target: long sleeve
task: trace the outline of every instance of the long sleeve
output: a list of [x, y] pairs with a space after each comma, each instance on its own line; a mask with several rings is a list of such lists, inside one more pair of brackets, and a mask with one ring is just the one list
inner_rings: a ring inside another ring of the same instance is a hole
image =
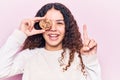
[[98, 61], [97, 54], [91, 54], [87, 55], [82, 55], [83, 61], [86, 67], [87, 72], [90, 79], [91, 80], [101, 80], [101, 72], [100, 65]]
[[20, 48], [27, 37], [24, 33], [18, 30], [15, 30], [12, 34], [8, 39], [4, 45], [0, 48], [0, 79], [4, 78], [17, 74], [21, 73], [21, 70], [17, 68], [20, 68], [15, 65], [13, 65], [14, 59], [17, 55], [16, 52], [17, 54], [17, 52]]

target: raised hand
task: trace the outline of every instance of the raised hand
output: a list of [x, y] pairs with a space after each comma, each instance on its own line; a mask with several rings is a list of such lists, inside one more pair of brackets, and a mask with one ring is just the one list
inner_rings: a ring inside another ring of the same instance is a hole
[[26, 19], [21, 22], [20, 29], [22, 31], [28, 36], [29, 36], [42, 33], [46, 31], [44, 30], [37, 30], [34, 28], [34, 24], [37, 22], [38, 22], [43, 19], [45, 18], [43, 17], [35, 17], [31, 19]]
[[87, 30], [87, 26], [85, 25], [83, 25], [83, 47], [81, 49], [81, 53], [84, 54], [92, 54], [96, 53], [97, 49], [97, 44], [94, 39], [90, 39], [88, 36]]

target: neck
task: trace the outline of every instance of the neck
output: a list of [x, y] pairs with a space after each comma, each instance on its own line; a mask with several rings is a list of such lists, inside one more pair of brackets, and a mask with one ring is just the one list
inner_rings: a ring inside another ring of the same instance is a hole
[[50, 51], [55, 51], [63, 49], [62, 48], [62, 46], [58, 45], [60, 46], [45, 46], [45, 50], [46, 49]]

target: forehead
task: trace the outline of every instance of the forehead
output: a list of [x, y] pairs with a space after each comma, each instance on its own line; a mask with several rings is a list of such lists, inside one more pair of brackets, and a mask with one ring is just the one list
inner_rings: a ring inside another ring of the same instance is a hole
[[53, 8], [49, 10], [48, 10], [45, 16], [47, 19], [57, 20], [62, 19], [63, 20], [64, 19], [62, 13], [60, 11]]

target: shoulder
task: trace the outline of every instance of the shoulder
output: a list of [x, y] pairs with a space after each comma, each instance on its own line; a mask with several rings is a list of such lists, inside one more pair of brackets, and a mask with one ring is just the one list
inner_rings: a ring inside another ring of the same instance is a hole
[[[98, 63], [97, 54], [87, 54], [85, 55], [81, 54], [81, 56], [82, 60], [85, 65], [89, 65]], [[72, 64], [77, 65], [81, 64], [81, 60], [79, 56], [79, 53], [75, 52], [74, 55], [74, 59]], [[66, 58], [69, 58], [70, 54], [70, 50], [68, 49], [66, 49]]]
[[22, 61], [26, 60], [25, 61], [31, 58], [32, 57], [34, 57], [38, 55], [39, 53], [40, 55], [41, 50], [42, 52], [41, 48], [36, 48], [34, 49], [26, 49], [19, 52], [18, 53], [15, 59], [18, 60], [24, 60]]

